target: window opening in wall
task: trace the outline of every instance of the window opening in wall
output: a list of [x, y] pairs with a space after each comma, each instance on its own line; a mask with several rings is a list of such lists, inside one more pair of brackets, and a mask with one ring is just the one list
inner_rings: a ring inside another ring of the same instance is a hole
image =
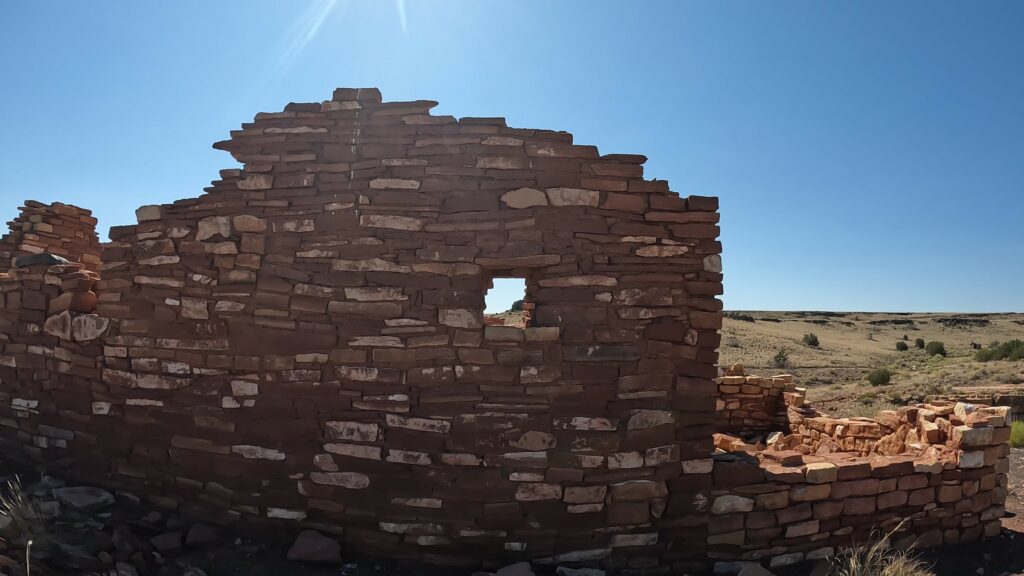
[[529, 306], [526, 302], [526, 282], [524, 278], [510, 277], [492, 278], [488, 291], [485, 295], [485, 322], [489, 325], [500, 325], [524, 327], [528, 324], [529, 314]]

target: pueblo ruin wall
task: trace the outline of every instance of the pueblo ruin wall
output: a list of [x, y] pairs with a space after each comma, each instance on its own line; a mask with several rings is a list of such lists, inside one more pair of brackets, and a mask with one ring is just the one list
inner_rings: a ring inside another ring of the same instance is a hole
[[[114, 227], [97, 266], [85, 255], [48, 249], [72, 262], [27, 255], [18, 240], [4, 245], [19, 265], [0, 278], [3, 300], [0, 363], [0, 435], [8, 445], [102, 483], [148, 494], [152, 502], [230, 521], [301, 522], [336, 528], [368, 550], [441, 562], [521, 555], [535, 557], [578, 551], [629, 550], [641, 565], [701, 559], [706, 541], [702, 505], [710, 470], [684, 479], [683, 462], [708, 460], [712, 447], [721, 284], [716, 198], [672, 194], [666, 182], [643, 179], [642, 155], [602, 155], [563, 132], [509, 128], [502, 119], [431, 116], [435, 101], [383, 102], [377, 89], [340, 89], [325, 103], [289, 104], [283, 112], [262, 114], [214, 147], [228, 151], [245, 167], [226, 171], [200, 197], [138, 209], [138, 225]], [[484, 295], [494, 277], [524, 277], [530, 320], [526, 327], [483, 325]], [[28, 203], [18, 231], [65, 213], [63, 207]], [[59, 230], [92, 233], [89, 212], [77, 210]], [[42, 247], [66, 244], [59, 233]]]
[[[1005, 488], [1005, 418], [994, 412], [970, 420], [930, 411], [901, 412], [893, 430], [850, 446], [848, 455], [821, 455], [866, 426], [834, 425], [809, 417], [791, 380], [730, 375], [716, 381], [722, 287], [717, 198], [673, 194], [665, 181], [643, 179], [643, 156], [600, 153], [564, 132], [509, 128], [502, 119], [431, 116], [432, 101], [383, 102], [377, 89], [339, 89], [323, 103], [289, 104], [283, 112], [260, 115], [214, 147], [230, 152], [244, 167], [225, 171], [200, 197], [138, 209], [138, 225], [114, 227], [109, 242], [99, 246], [88, 210], [28, 201], [0, 247], [0, 336], [0, 441], [4, 450], [58, 466], [83, 479], [145, 496], [154, 504], [219, 522], [314, 527], [339, 534], [363, 551], [448, 564], [515, 559], [599, 560], [625, 572], [680, 572], [744, 558], [785, 563], [819, 556], [898, 516], [910, 518], [936, 541], [964, 541], [997, 530]], [[525, 278], [525, 327], [485, 323], [484, 294], [499, 277]], [[792, 433], [765, 450], [715, 432], [749, 434], [772, 428]], [[882, 446], [911, 454], [892, 456], [876, 448], [899, 428], [900, 438]], [[931, 443], [918, 453], [909, 431]], [[936, 420], [945, 421], [942, 435], [927, 436]]]

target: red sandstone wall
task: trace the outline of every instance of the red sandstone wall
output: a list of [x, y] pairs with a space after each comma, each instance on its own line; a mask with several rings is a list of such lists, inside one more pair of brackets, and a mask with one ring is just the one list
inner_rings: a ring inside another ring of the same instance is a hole
[[100, 246], [95, 230], [97, 222], [88, 210], [60, 203], [45, 204], [28, 199], [20, 209], [19, 216], [8, 223], [9, 233], [0, 238], [0, 272], [8, 270], [17, 256], [47, 252], [61, 256], [71, 261], [83, 264], [85, 268], [95, 271], [99, 269], [100, 257]]
[[716, 407], [716, 431], [725, 433], [752, 434], [762, 432], [789, 431], [790, 420], [787, 412], [789, 407], [799, 407], [803, 402], [803, 390], [795, 388], [792, 375], [785, 374], [769, 377], [746, 375], [742, 366], [737, 365], [724, 370], [724, 375], [716, 379], [718, 396]]
[[[877, 421], [813, 418], [820, 428], [806, 439], [819, 448], [826, 434], [832, 445], [849, 443], [860, 447], [873, 424], [880, 436], [867, 449], [872, 455], [839, 452], [810, 454], [788, 451], [718, 454], [712, 458], [713, 486], [709, 502], [708, 557], [720, 560], [769, 560], [772, 567], [831, 556], [838, 548], [870, 540], [873, 530], [899, 530], [894, 538], [896, 545], [925, 547], [963, 543], [998, 534], [1005, 511], [1010, 429], [1008, 407], [984, 408], [953, 404], [942, 406], [924, 406], [879, 413]], [[878, 454], [899, 435], [901, 455]], [[801, 423], [795, 427], [806, 433], [811, 430]]]
[[[707, 539], [706, 509], [715, 397], [714, 375], [721, 318], [717, 199], [671, 194], [665, 182], [642, 180], [642, 156], [600, 155], [594, 147], [575, 145], [569, 133], [509, 128], [502, 119], [431, 116], [432, 101], [383, 103], [377, 90], [338, 90], [327, 103], [291, 104], [282, 113], [262, 114], [219, 145], [244, 164], [243, 170], [225, 170], [202, 197], [139, 209], [139, 225], [114, 228], [103, 250], [103, 276], [96, 288], [98, 317], [111, 321], [97, 340], [84, 343], [42, 331], [48, 305], [59, 291], [8, 302], [0, 376], [0, 435], [42, 459], [69, 461], [74, 470], [104, 482], [144, 491], [158, 504], [219, 515], [222, 520], [296, 520], [345, 528], [345, 536], [369, 549], [445, 562], [517, 554], [534, 557], [581, 550], [627, 557], [633, 567], [702, 562]], [[534, 313], [526, 329], [482, 325], [483, 296], [492, 276], [525, 276]], [[36, 294], [39, 280], [17, 273], [4, 281], [11, 291]]]
[[832, 556], [837, 549], [872, 539], [872, 530], [895, 531], [895, 545], [926, 547], [967, 542], [999, 533], [1005, 511], [1010, 429], [1010, 409], [940, 401], [879, 412], [874, 418], [835, 418], [822, 415], [804, 403], [804, 390], [793, 385], [790, 377], [761, 378], [746, 375], [738, 364], [719, 377], [718, 430], [751, 435], [775, 429], [789, 434], [769, 438], [767, 450], [726, 434], [715, 433], [718, 450], [704, 466], [714, 471], [710, 490], [707, 555], [718, 561], [765, 560], [773, 567]]

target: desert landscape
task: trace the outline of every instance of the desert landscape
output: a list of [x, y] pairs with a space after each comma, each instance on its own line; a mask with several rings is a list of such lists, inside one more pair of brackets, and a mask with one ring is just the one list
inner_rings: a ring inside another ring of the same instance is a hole
[[[923, 400], [926, 396], [978, 391], [1024, 389], [1024, 361], [993, 360], [982, 362], [976, 360], [977, 345], [986, 350], [995, 342], [1004, 343], [1024, 339], [1024, 314], [887, 313], [833, 312], [727, 311], [725, 315], [720, 353], [720, 366], [742, 363], [753, 373], [763, 374], [783, 372], [793, 374], [798, 386], [807, 387], [808, 400], [821, 410], [836, 416], [869, 416], [880, 410]], [[890, 384], [874, 386], [865, 379], [872, 370], [891, 370]], [[946, 355], [934, 355], [915, 346], [917, 339], [943, 343]], [[811, 334], [817, 337], [817, 346], [805, 344], [804, 337]], [[775, 361], [780, 351], [784, 352], [785, 362]], [[907, 344], [907, 351], [896, 350], [900, 342]]]

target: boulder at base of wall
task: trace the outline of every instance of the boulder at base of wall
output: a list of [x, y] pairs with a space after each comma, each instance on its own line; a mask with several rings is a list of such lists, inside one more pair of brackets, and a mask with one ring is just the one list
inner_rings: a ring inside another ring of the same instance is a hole
[[80, 487], [69, 487], [54, 489], [53, 493], [57, 500], [63, 504], [72, 508], [83, 511], [96, 511], [107, 507], [113, 504], [115, 500], [113, 495], [106, 491], [95, 487], [82, 486]]
[[338, 564], [342, 563], [340, 544], [334, 539], [313, 530], [305, 530], [299, 534], [287, 554], [287, 559], [291, 561], [330, 564]]

